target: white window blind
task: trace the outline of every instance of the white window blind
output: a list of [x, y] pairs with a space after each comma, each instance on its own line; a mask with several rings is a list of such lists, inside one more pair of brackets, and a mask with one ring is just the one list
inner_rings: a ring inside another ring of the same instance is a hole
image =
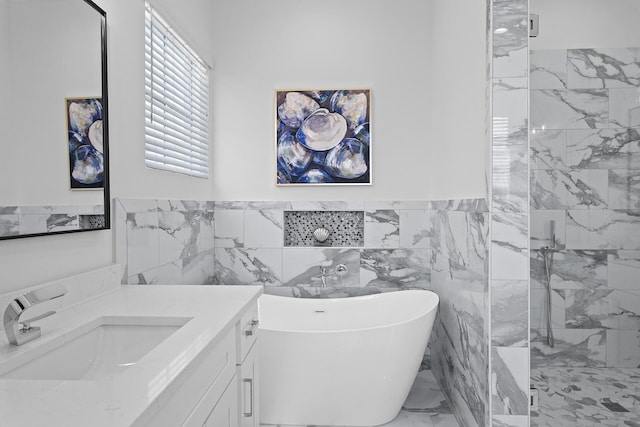
[[208, 178], [208, 66], [170, 27], [147, 2], [146, 5], [145, 28], [145, 164], [149, 167], [204, 178]]

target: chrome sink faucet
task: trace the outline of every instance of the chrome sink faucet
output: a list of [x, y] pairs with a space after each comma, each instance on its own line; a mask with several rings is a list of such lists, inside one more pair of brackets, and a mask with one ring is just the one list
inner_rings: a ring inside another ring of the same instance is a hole
[[19, 296], [11, 301], [5, 310], [3, 318], [5, 332], [9, 340], [10, 344], [18, 346], [31, 341], [41, 336], [41, 328], [36, 326], [31, 326], [31, 323], [49, 316], [53, 315], [56, 311], [50, 311], [30, 319], [24, 320], [20, 320], [21, 315], [29, 308], [47, 301], [64, 296], [67, 292], [65, 288], [61, 285], [54, 285], [27, 292]]

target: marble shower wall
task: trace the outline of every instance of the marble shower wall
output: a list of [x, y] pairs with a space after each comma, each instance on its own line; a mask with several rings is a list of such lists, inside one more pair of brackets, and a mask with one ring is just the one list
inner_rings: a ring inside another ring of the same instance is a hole
[[433, 373], [438, 382], [461, 426], [488, 426], [490, 402], [489, 375], [489, 330], [488, 326], [489, 300], [489, 214], [486, 202], [472, 207], [463, 207], [459, 210], [435, 210], [432, 215], [432, 246], [431, 287], [440, 297], [439, 315], [434, 325], [430, 346]]
[[[531, 53], [531, 216], [531, 300], [532, 366], [617, 367], [638, 367], [640, 362], [640, 103], [637, 98], [640, 85], [640, 47], [609, 49], [538, 50]], [[556, 238], [560, 249], [554, 256], [551, 279], [552, 297], [552, 328], [555, 338], [555, 347], [545, 345], [546, 329], [544, 325], [545, 267], [542, 255], [537, 249], [548, 244], [550, 219], [556, 221]]]
[[490, 230], [489, 242], [491, 255], [490, 292], [490, 335], [491, 421], [486, 425], [516, 427], [528, 425], [529, 413], [529, 303], [529, 272], [528, 133], [528, 85], [528, 0], [491, 0], [490, 40], [492, 49], [491, 61], [492, 136]]

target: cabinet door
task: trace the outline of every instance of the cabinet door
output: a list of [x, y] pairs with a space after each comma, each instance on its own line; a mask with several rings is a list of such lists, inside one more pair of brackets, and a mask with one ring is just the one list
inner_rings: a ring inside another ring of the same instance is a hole
[[238, 427], [238, 384], [235, 378], [229, 385], [211, 412], [202, 427]]
[[259, 427], [259, 379], [258, 350], [259, 338], [254, 344], [248, 353], [244, 361], [240, 367], [240, 375], [238, 380], [240, 387], [240, 427]]

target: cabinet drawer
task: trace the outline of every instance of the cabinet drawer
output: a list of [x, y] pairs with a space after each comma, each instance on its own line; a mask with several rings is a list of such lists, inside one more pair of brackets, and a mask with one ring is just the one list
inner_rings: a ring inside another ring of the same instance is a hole
[[239, 374], [238, 383], [239, 381], [239, 402], [240, 406], [239, 415], [239, 427], [259, 427], [259, 393], [260, 389], [259, 378], [258, 349], [260, 339], [257, 339], [244, 361], [238, 368]]
[[220, 342], [206, 354], [192, 371], [181, 383], [178, 390], [171, 396], [167, 398], [160, 397], [157, 402], [160, 409], [146, 425], [150, 427], [174, 427], [178, 426], [191, 427], [201, 427], [207, 418], [212, 408], [219, 399], [235, 375], [236, 345], [236, 333], [235, 328], [231, 328]]
[[236, 363], [240, 365], [253, 345], [256, 339], [258, 331], [259, 321], [258, 307], [256, 303], [248, 309], [242, 317], [239, 323], [239, 333], [237, 357]]
[[238, 384], [235, 376], [208, 416], [203, 427], [238, 427], [238, 401], [237, 397], [238, 389]]

